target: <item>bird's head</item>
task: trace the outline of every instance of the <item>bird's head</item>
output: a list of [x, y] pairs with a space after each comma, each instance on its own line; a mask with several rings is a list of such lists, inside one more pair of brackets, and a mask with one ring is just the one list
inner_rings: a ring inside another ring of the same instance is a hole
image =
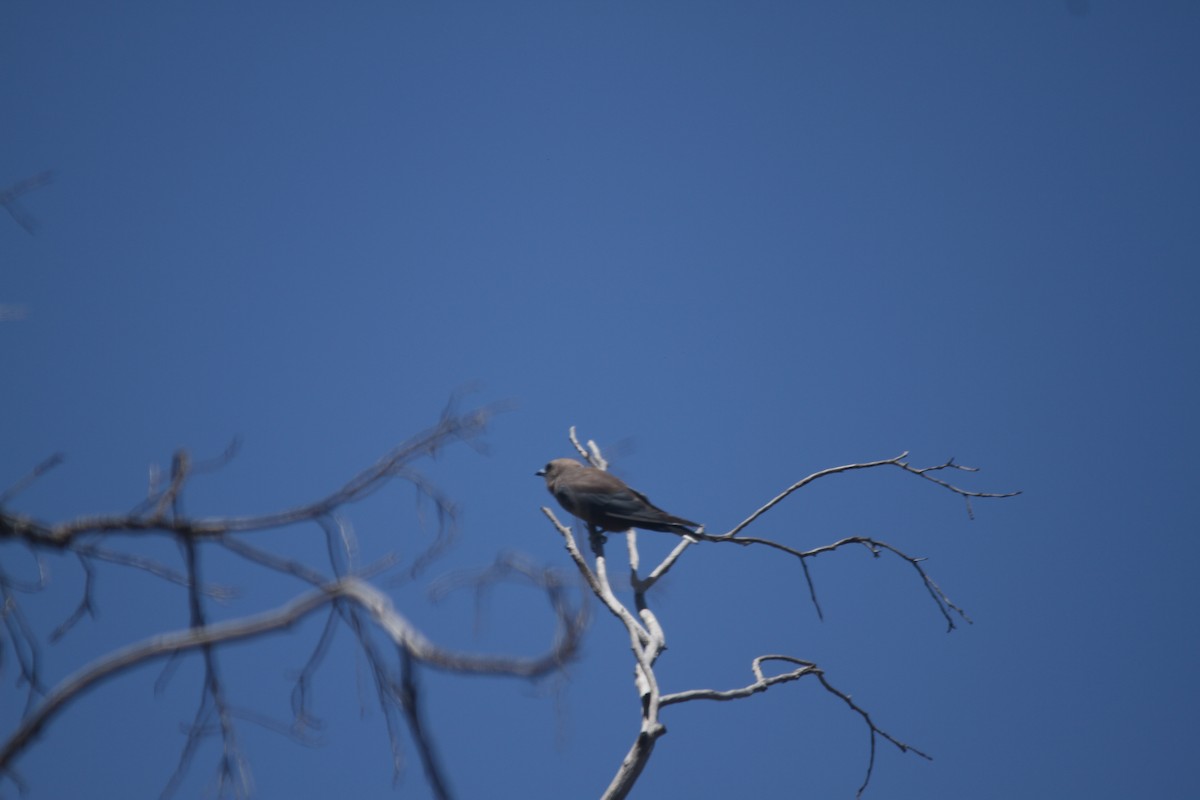
[[585, 466], [573, 459], [567, 458], [559, 458], [549, 462], [541, 469], [534, 473], [538, 476], [544, 477], [547, 483], [549, 484], [568, 471], [574, 469], [581, 469]]

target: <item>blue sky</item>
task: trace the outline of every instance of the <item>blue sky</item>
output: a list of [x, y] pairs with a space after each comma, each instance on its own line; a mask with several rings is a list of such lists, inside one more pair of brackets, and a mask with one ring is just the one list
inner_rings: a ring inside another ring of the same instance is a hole
[[[56, 450], [67, 459], [13, 505], [51, 520], [132, 507], [145, 492], [147, 468], [182, 445], [202, 459], [241, 435], [244, 449], [223, 472], [197, 477], [185, 501], [195, 515], [264, 512], [322, 495], [436, 416], [450, 394], [470, 385], [478, 402], [512, 401], [488, 432], [486, 455], [459, 447], [429, 469], [463, 509], [463, 536], [433, 573], [486, 563], [505, 550], [569, 568], [560, 540], [537, 509], [550, 500], [533, 470], [568, 451], [568, 425], [605, 446], [616, 471], [667, 509], [723, 531], [794, 480], [823, 467], [911, 452], [917, 464], [956, 459], [983, 468], [970, 488], [1025, 491], [1019, 499], [977, 503], [971, 522], [957, 498], [897, 473], [843, 475], [804, 491], [764, 519], [759, 533], [805, 548], [855, 534], [876, 536], [917, 555], [976, 623], [951, 634], [905, 564], [845, 551], [812, 562], [827, 619], [817, 622], [796, 565], [765, 552], [695, 547], [654, 598], [671, 646], [659, 664], [666, 690], [744, 685], [753, 656], [777, 651], [816, 661], [887, 730], [935, 756], [931, 764], [881, 748], [869, 796], [947, 798], [1185, 796], [1198, 735], [1194, 480], [1200, 173], [1200, 9], [1188, 2], [552, 3], [159, 4], [7, 3], [0, 6], [0, 188], [49, 168], [56, 181], [20, 199], [41, 224], [34, 236], [0, 213], [0, 303], [24, 314], [0, 323], [3, 486]], [[568, 682], [538, 685], [426, 675], [427, 705], [459, 797], [589, 798], [606, 786], [638, 728], [625, 634], [599, 612]], [[866, 732], [838, 701], [801, 682], [740, 703], [667, 709], [668, 729], [634, 796], [854, 796], [866, 759]], [[156, 797], [171, 772], [199, 691], [198, 663], [187, 662], [158, 698], [153, 667], [106, 685], [63, 716], [18, 766], [34, 797], [74, 797], [102, 785], [129, 797]], [[310, 751], [245, 723], [241, 730], [260, 796], [428, 797], [415, 752], [394, 791], [379, 712], [361, 714], [353, 649], [342, 635], [316, 689], [326, 743]], [[90, 657], [187, 620], [184, 594], [114, 566], [99, 574], [100, 615], [45, 652], [54, 680]], [[478, 633], [466, 596], [430, 605], [426, 581], [393, 589], [399, 608], [451, 645], [535, 653], [552, 629], [540, 601], [518, 592], [497, 594]], [[234, 702], [285, 719], [289, 682], [319, 630], [312, 625], [227, 654]], [[410, 493], [397, 487], [349, 512], [366, 555], [420, 549]], [[300, 589], [212, 555], [209, 569], [243, 593], [215, 616], [233, 617], [281, 602]], [[51, 583], [25, 610], [46, 631], [72, 610], [81, 581], [72, 561], [50, 557]], [[302, 529], [256, 541], [304, 556], [320, 554], [319, 531]], [[9, 730], [21, 700], [11, 660], [0, 666], [0, 718]], [[180, 796], [200, 796], [216, 760], [202, 751]], [[34, 562], [4, 545], [4, 570], [29, 577]], [[171, 543], [121, 542], [176, 561]], [[644, 533], [644, 547], [665, 552], [671, 538]]]

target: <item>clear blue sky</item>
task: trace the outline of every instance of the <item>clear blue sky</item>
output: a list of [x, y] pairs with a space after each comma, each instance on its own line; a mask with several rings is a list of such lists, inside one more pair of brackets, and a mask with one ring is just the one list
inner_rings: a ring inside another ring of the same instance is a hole
[[[258, 513], [316, 497], [431, 421], [453, 390], [474, 383], [479, 401], [516, 401], [491, 427], [488, 455], [457, 448], [430, 470], [463, 507], [465, 531], [441, 570], [484, 564], [506, 549], [568, 568], [560, 540], [537, 509], [550, 500], [533, 470], [567, 451], [568, 425], [608, 446], [616, 471], [669, 510], [724, 530], [792, 481], [823, 467], [911, 452], [918, 463], [957, 459], [983, 468], [971, 488], [1026, 491], [1018, 500], [978, 503], [971, 523], [958, 499], [900, 474], [844, 476], [806, 491], [765, 519], [759, 532], [805, 548], [853, 534], [875, 535], [917, 555], [976, 623], [950, 634], [906, 565], [847, 551], [812, 563], [827, 619], [817, 622], [796, 565], [767, 553], [695, 547], [655, 598], [671, 647], [659, 663], [666, 690], [743, 685], [752, 656], [777, 651], [816, 661], [890, 732], [934, 755], [932, 764], [882, 747], [869, 796], [955, 799], [1185, 797], [1200, 708], [1195, 478], [1200, 217], [1200, 5], [1075, 0], [995, 3], [310, 3], [5, 3], [0, 6], [0, 188], [48, 168], [57, 180], [21, 200], [42, 225], [33, 237], [0, 212], [0, 303], [25, 313], [0, 324], [1, 485], [57, 450], [68, 458], [15, 505], [50, 519], [129, 508], [144, 494], [147, 470], [182, 445], [204, 458], [241, 435], [244, 451], [224, 472], [196, 479], [186, 504], [192, 514]], [[596, 797], [636, 734], [637, 706], [624, 634], [600, 614], [565, 686], [426, 676], [428, 711], [459, 797]], [[737, 704], [677, 707], [635, 797], [853, 796], [867, 756], [865, 730], [838, 701], [801, 682]], [[156, 699], [151, 668], [105, 686], [62, 717], [18, 766], [36, 799], [109, 792], [155, 798], [171, 771], [200, 687], [193, 659]], [[428, 797], [416, 756], [394, 792], [379, 712], [359, 718], [359, 669], [342, 634], [316, 688], [326, 744], [312, 751], [242, 723], [259, 797]], [[106, 650], [187, 621], [183, 593], [114, 566], [98, 576], [99, 617], [45, 652], [52, 679]], [[431, 607], [423, 583], [394, 589], [397, 605], [448, 644], [535, 653], [551, 629], [541, 603], [517, 592], [497, 594], [478, 635], [466, 596]], [[289, 679], [318, 633], [315, 625], [228, 653], [229, 689], [238, 705], [286, 719]], [[366, 555], [420, 548], [409, 492], [391, 491], [350, 512]], [[299, 588], [215, 558], [209, 568], [244, 593], [216, 615], [229, 618], [280, 602]], [[71, 611], [80, 583], [76, 564], [51, 557], [51, 586], [25, 607], [45, 631]], [[320, 553], [319, 533], [305, 528], [258, 541], [306, 556]], [[11, 659], [0, 671], [0, 719], [8, 730], [21, 704]], [[200, 796], [215, 761], [203, 750], [180, 797]], [[36, 568], [19, 550], [0, 547], [5, 571], [29, 578]], [[162, 541], [147, 549], [177, 562], [175, 547]]]

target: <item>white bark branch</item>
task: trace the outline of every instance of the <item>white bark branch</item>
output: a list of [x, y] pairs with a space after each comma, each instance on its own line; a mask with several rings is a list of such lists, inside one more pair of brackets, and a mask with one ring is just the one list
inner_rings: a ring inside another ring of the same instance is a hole
[[[806, 560], [856, 543], [865, 547], [875, 556], [886, 550], [909, 562], [915, 568], [952, 630], [955, 626], [951, 611], [970, 621], [923, 569], [919, 560], [886, 543], [869, 537], [848, 537], [818, 548], [804, 551], [769, 539], [738, 536], [741, 532], [793, 493], [823, 477], [858, 470], [889, 466], [897, 467], [958, 494], [969, 503], [971, 498], [998, 498], [1015, 496], [1018, 492], [1000, 494], [968, 491], [930, 474], [945, 469], [976, 471], [950, 460], [934, 467], [916, 468], [905, 462], [907, 451], [894, 458], [839, 466], [815, 472], [788, 487], [724, 534], [710, 535], [701, 528], [681, 541], [646, 578], [639, 577], [640, 561], [636, 530], [625, 532], [630, 569], [630, 580], [640, 624], [614, 594], [608, 581], [603, 534], [590, 530], [595, 567], [590, 566], [576, 544], [570, 529], [560, 523], [548, 508], [541, 509], [564, 538], [568, 552], [595, 595], [628, 630], [635, 659], [635, 684], [642, 705], [640, 730], [601, 800], [621, 800], [627, 796], [648, 762], [658, 739], [667, 732], [658, 717], [661, 708], [695, 700], [732, 701], [765, 692], [768, 688], [813, 674], [826, 690], [843, 701], [864, 719], [871, 733], [870, 754], [859, 796], [866, 789], [873, 772], [877, 738], [885, 739], [904, 752], [911, 751], [926, 759], [930, 756], [898, 740], [875, 725], [866, 711], [830, 684], [815, 663], [784, 655], [763, 655], [752, 660], [754, 682], [732, 690], [696, 689], [661, 695], [653, 666], [666, 647], [665, 632], [647, 602], [647, 591], [676, 564], [684, 552], [697, 541], [764, 545], [799, 558], [818, 616], [821, 612]], [[608, 467], [595, 442], [589, 440], [585, 449], [572, 426], [568, 438], [578, 453], [597, 469]], [[768, 677], [763, 671], [764, 662], [781, 661], [796, 665], [794, 670]]]

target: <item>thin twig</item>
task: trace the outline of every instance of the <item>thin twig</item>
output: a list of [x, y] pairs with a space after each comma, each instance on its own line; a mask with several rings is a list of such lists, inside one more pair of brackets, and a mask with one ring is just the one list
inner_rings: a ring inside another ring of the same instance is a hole
[[45, 473], [62, 463], [65, 457], [62, 453], [54, 453], [35, 466], [30, 472], [15, 484], [4, 491], [0, 496], [0, 508], [8, 502], [18, 494], [27, 488]]
[[[850, 696], [832, 686], [826, 677], [824, 671], [812, 662], [785, 655], [764, 655], [753, 659], [752, 668], [756, 680], [749, 685], [735, 689], [722, 691], [707, 689], [692, 690], [666, 695], [661, 698], [661, 705], [666, 706], [697, 700], [727, 701], [741, 699], [764, 692], [772, 686], [797, 680], [807, 675], [814, 675], [828, 692], [839, 698], [861, 717], [867, 725], [870, 733], [870, 746], [869, 757], [864, 779], [855, 796], [861, 797], [872, 777], [876, 751], [876, 738], [882, 738], [894, 745], [902, 752], [911, 752], [927, 760], [933, 759], [922, 751], [897, 739], [876, 725], [866, 711], [854, 702]], [[768, 677], [763, 673], [762, 664], [767, 661], [782, 661], [799, 665], [796, 670]]]
[[291, 695], [291, 706], [293, 714], [293, 728], [303, 728], [316, 729], [322, 726], [321, 721], [310, 712], [310, 701], [313, 681], [331, 646], [339, 617], [339, 607], [334, 603], [328, 614], [317, 642], [312, 652], [297, 676]]
[[48, 641], [56, 642], [86, 615], [95, 618], [96, 610], [93, 600], [93, 594], [95, 582], [95, 569], [85, 555], [76, 552], [77, 557], [84, 572], [84, 586], [81, 599], [76, 608], [68, 618], [52, 631]]
[[[153, 559], [107, 549], [89, 542], [75, 542], [70, 550], [79, 556], [142, 570], [150, 574], [174, 584], [185, 587], [190, 586], [189, 579], [186, 575]], [[218, 601], [228, 601], [238, 596], [238, 592], [234, 587], [211, 583], [201, 588], [201, 592], [206, 596]]]

